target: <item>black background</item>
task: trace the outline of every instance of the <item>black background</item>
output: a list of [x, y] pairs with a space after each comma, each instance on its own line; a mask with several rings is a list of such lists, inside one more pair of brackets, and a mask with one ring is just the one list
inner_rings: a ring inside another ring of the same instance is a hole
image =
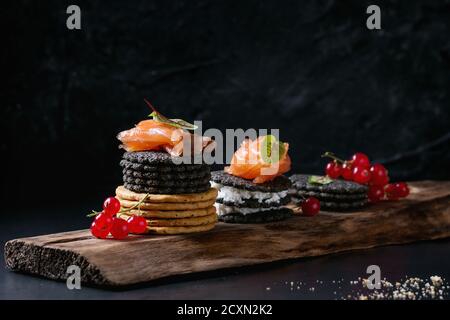
[[[281, 139], [289, 142], [294, 172], [321, 173], [326, 162], [319, 156], [328, 149], [348, 158], [355, 151], [366, 152], [375, 160], [386, 164], [394, 180], [429, 179], [450, 179], [450, 1], [233, 1], [229, 0], [207, 1], [35, 1], [14, 0], [1, 3], [2, 45], [0, 52], [2, 76], [0, 91], [1, 102], [2, 202], [5, 206], [38, 207], [61, 203], [74, 204], [90, 199], [100, 202], [121, 182], [121, 171], [118, 164], [121, 155], [115, 135], [120, 131], [129, 128], [150, 113], [142, 100], [147, 96], [165, 115], [190, 120], [203, 120], [204, 128], [281, 128]], [[66, 7], [74, 2], [82, 9], [82, 30], [70, 31], [66, 28]], [[382, 12], [382, 30], [370, 31], [365, 27], [368, 4], [379, 4]]]

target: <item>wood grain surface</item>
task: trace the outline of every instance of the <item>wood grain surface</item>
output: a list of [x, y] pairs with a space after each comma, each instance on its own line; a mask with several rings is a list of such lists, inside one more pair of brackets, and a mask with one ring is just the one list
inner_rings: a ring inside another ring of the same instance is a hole
[[341, 213], [321, 212], [318, 216], [310, 218], [297, 216], [282, 222], [262, 224], [229, 224], [219, 223], [214, 230], [198, 234], [163, 236], [134, 236], [122, 241], [94, 239], [88, 230], [75, 231], [11, 240], [5, 244], [5, 256], [6, 266], [11, 270], [34, 274], [57, 280], [67, 279], [66, 268], [74, 264], [81, 267], [82, 282], [91, 285], [116, 287], [136, 284], [179, 275], [260, 264], [283, 260], [314, 256], [392, 244], [399, 244], [422, 240], [431, 240], [450, 236], [450, 181], [442, 182], [425, 181], [410, 183], [411, 195], [406, 199], [398, 201], [389, 201], [369, 206], [361, 212]]

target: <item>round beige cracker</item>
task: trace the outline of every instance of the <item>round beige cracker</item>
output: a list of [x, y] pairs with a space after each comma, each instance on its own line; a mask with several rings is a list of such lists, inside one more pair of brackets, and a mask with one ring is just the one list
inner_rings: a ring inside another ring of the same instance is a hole
[[[151, 194], [145, 199], [145, 203], [186, 203], [207, 201], [209, 200], [216, 199], [218, 192], [216, 188], [211, 188], [207, 191], [199, 193], [183, 194]], [[145, 198], [146, 194], [144, 193], [137, 193], [129, 190], [122, 186], [116, 187], [116, 193], [117, 197], [125, 200], [134, 201], [140, 201]]]
[[172, 235], [177, 234], [182, 234], [195, 233], [208, 231], [214, 228], [216, 224], [217, 223], [212, 223], [210, 224], [205, 224], [207, 225], [184, 227], [185, 226], [173, 227], [160, 227], [148, 226], [147, 229], [147, 233], [158, 234]]
[[131, 215], [140, 215], [146, 218], [172, 219], [179, 219], [186, 218], [201, 217], [210, 215], [216, 213], [216, 208], [213, 206], [207, 208], [186, 210], [174, 210], [170, 211], [156, 210], [131, 210], [127, 213]]
[[[143, 210], [174, 211], [187, 210], [199, 209], [203, 209], [211, 207], [215, 203], [215, 199], [211, 199], [211, 200], [195, 202], [187, 203], [148, 203], [144, 202], [140, 204], [140, 209]], [[127, 208], [131, 208], [139, 203], [136, 201], [125, 200], [119, 197], [117, 197], [120, 202], [122, 207]]]
[[[146, 219], [148, 227], [167, 227], [194, 226], [198, 226], [205, 225], [217, 222], [217, 216], [215, 213], [207, 216], [200, 217], [172, 219]], [[119, 215], [122, 219], [126, 219], [131, 216], [124, 214]]]

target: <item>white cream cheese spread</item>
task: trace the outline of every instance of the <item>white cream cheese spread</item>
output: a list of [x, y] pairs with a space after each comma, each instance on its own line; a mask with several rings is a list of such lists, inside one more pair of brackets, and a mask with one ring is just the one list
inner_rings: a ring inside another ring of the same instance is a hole
[[252, 208], [240, 207], [230, 206], [219, 203], [215, 203], [214, 206], [216, 207], [216, 211], [219, 216], [226, 215], [232, 213], [239, 213], [244, 215], [258, 212], [262, 212], [276, 209], [280, 209], [280, 207], [259, 208]]

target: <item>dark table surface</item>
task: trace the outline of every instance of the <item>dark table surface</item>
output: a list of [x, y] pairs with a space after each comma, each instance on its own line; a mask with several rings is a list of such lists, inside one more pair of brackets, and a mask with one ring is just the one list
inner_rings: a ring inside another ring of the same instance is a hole
[[[435, 274], [450, 280], [450, 239], [429, 241], [399, 246], [389, 246], [312, 258], [303, 259], [223, 272], [219, 271], [206, 274], [195, 275], [162, 283], [151, 284], [123, 291], [113, 291], [84, 287], [80, 290], [68, 290], [65, 283], [12, 272], [3, 266], [0, 270], [0, 299], [340, 299], [348, 296], [355, 297], [360, 288], [360, 284], [350, 284], [359, 278], [367, 277], [366, 268], [370, 265], [378, 265], [381, 270], [381, 276], [393, 283], [407, 277], [418, 277], [427, 279]], [[17, 210], [3, 210], [0, 234], [2, 257], [4, 243], [8, 240], [16, 238], [86, 228], [90, 221], [82, 216], [90, 205], [83, 206], [66, 206], [62, 209]]]

